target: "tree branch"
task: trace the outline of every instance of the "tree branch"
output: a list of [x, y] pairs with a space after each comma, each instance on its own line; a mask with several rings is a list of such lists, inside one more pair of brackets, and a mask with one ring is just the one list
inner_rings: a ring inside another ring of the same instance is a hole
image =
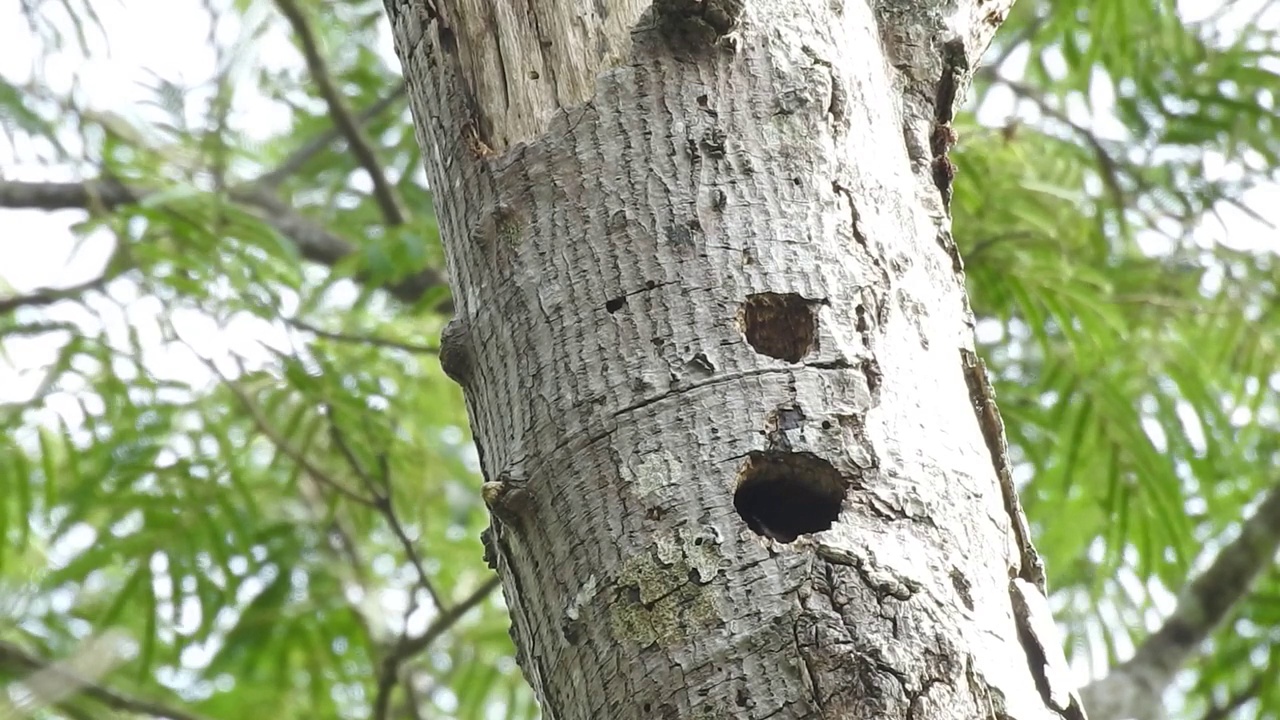
[[103, 275], [85, 282], [63, 288], [41, 288], [31, 293], [4, 298], [0, 298], [0, 314], [5, 314], [24, 307], [41, 307], [50, 305], [63, 300], [74, 298], [89, 290], [101, 290], [114, 276], [104, 273]]
[[297, 318], [283, 318], [285, 324], [318, 337], [338, 342], [367, 345], [377, 347], [400, 350], [416, 354], [438, 354], [438, 348], [429, 346], [402, 342], [379, 337], [355, 335], [325, 330]]
[[1127, 665], [1159, 668], [1170, 678], [1247, 593], [1258, 576], [1271, 565], [1280, 546], [1280, 483], [1270, 489], [1252, 516], [1242, 524], [1239, 535], [1220, 550], [1210, 566], [1186, 586], [1180, 595], [1174, 610], [1161, 627], [1144, 641]]
[[217, 376], [247, 412], [258, 431], [299, 467], [320, 484], [329, 488], [341, 497], [362, 506], [377, 508], [377, 499], [367, 498], [348, 488], [333, 476], [314, 464], [302, 453], [295, 448], [273, 428], [246, 392], [233, 380], [222, 373], [213, 361], [201, 355], [188, 345], [189, 349]]
[[[1014, 51], [1033, 38], [1050, 17], [1049, 13], [1042, 13], [1033, 18], [1022, 28], [1018, 34], [1006, 39], [1001, 44], [999, 52], [991, 61], [984, 64], [996, 71], [1007, 61]], [[1002, 34], [998, 32], [997, 37]]]
[[[31, 673], [42, 677], [43, 681], [54, 681], [59, 689], [73, 693], [77, 691], [113, 710], [134, 714], [174, 720], [204, 720], [199, 715], [151, 701], [130, 696], [97, 683], [84, 672], [77, 671], [75, 659], [59, 662], [42, 659], [9, 642], [0, 641], [0, 663], [19, 671]], [[85, 658], [90, 663], [99, 663], [99, 658]]]
[[[91, 180], [80, 182], [38, 182], [0, 181], [0, 208], [55, 210], [67, 209], [106, 210], [137, 203], [156, 192], [129, 187], [115, 180]], [[251, 186], [230, 190], [231, 199], [256, 211], [258, 217], [292, 243], [306, 260], [331, 267], [358, 251], [354, 244], [301, 215], [265, 188]], [[435, 269], [429, 268], [385, 288], [393, 295], [404, 302], [416, 302], [426, 291], [444, 284], [444, 279]], [[368, 275], [356, 275], [356, 281], [368, 281]]]
[[[333, 143], [343, 136], [338, 128], [333, 127], [309, 140], [288, 156], [274, 169], [255, 179], [254, 184], [264, 188], [273, 189], [298, 172], [313, 158], [326, 150]], [[390, 92], [359, 113], [355, 118], [357, 123], [362, 126], [368, 123], [405, 97], [406, 85], [402, 79]]]
[[367, 173], [373, 185], [373, 194], [381, 209], [386, 222], [392, 226], [405, 224], [406, 217], [394, 188], [387, 179], [372, 145], [366, 137], [360, 125], [347, 106], [334, 82], [303, 12], [294, 0], [276, 0], [277, 6], [289, 22], [298, 38], [300, 46], [310, 73], [327, 105], [335, 125], [345, 138], [357, 160]]
[[[374, 498], [372, 507], [384, 517], [418, 577], [418, 585], [425, 589], [438, 611], [443, 611], [444, 605], [429, 575], [413, 541], [408, 535], [395, 511], [389, 467], [385, 456], [380, 457], [379, 476], [375, 479], [358, 459], [337, 422], [335, 408], [327, 405], [326, 412], [332, 441], [351, 469], [362, 481], [366, 489]], [[415, 605], [410, 602], [410, 614]]]
[[1262, 687], [1266, 671], [1261, 671], [1254, 674], [1249, 683], [1244, 687], [1230, 694], [1222, 704], [1214, 703], [1200, 720], [1227, 720], [1232, 717], [1234, 713], [1247, 703], [1257, 697]]
[[499, 579], [495, 574], [458, 604], [440, 613], [420, 636], [414, 637], [403, 635], [382, 661], [377, 683], [373, 715], [374, 720], [386, 720], [390, 707], [391, 692], [397, 682], [400, 665], [426, 649], [492, 592], [499, 584]]
[[1085, 708], [1093, 720], [1130, 717], [1142, 719], [1155, 716], [1149, 714], [1150, 707], [1159, 707], [1160, 700], [1176, 673], [1249, 591], [1257, 577], [1272, 564], [1280, 545], [1280, 482], [1266, 493], [1254, 514], [1242, 524], [1238, 536], [1220, 549], [1211, 565], [1184, 587], [1173, 611], [1160, 627], [1143, 641], [1132, 658], [1116, 667], [1105, 677], [1080, 689]]
[[1000, 82], [1011, 89], [1016, 95], [1033, 103], [1045, 116], [1064, 124], [1082, 139], [1091, 148], [1099, 167], [1099, 174], [1117, 210], [1122, 213], [1128, 205], [1125, 192], [1120, 181], [1121, 165], [1092, 130], [1070, 119], [1065, 111], [1054, 106], [1032, 88], [1022, 83], [999, 76], [993, 67], [978, 71], [996, 82]]

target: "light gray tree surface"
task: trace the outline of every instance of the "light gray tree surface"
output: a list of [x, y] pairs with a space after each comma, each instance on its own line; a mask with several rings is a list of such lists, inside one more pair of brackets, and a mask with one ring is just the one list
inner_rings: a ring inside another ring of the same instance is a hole
[[[583, 688], [650, 687], [683, 656], [705, 699], [672, 680], [652, 708], [713, 703], [746, 678], [764, 677], [753, 709], [863, 700], [922, 712], [948, 692], [967, 713], [981, 686], [1022, 692], [1005, 703], [1061, 702], [1072, 682], [1036, 686], [1037, 647], [1063, 646], [1091, 718], [1275, 718], [1280, 711], [1276, 554], [1279, 316], [1275, 311], [1280, 15], [1275, 2], [1018, 1], [999, 29], [951, 4], [932, 21], [847, 2], [786, 13], [751, 6], [668, 40], [656, 19], [680, 3], [627, 5], [603, 18], [595, 5], [482, 3], [452, 3], [456, 67], [420, 66], [413, 86], [470, 78], [470, 97], [418, 97], [418, 116], [446, 142], [416, 137], [388, 8], [374, 0], [167, 0], [163, 3], [25, 0], [0, 7], [0, 692], [0, 716], [209, 718], [531, 718], [540, 714], [508, 634], [513, 610], [530, 666], [566, 699], [614, 702]], [[987, 647], [958, 686], [920, 681], [957, 672], [954, 662], [898, 678], [890, 671], [944, 656], [898, 638], [944, 637], [951, 659]], [[765, 661], [809, 660], [780, 670], [724, 660], [756, 643]], [[845, 516], [825, 532], [811, 510], [848, 495]], [[484, 460], [475, 458], [462, 393], [441, 364], [467, 385]], [[1040, 600], [1027, 535], [1045, 560], [1050, 602]], [[995, 492], [1006, 469], [1029, 519], [1021, 533], [1013, 495]], [[997, 415], [971, 348], [987, 362], [1003, 419]], [[950, 254], [948, 228], [965, 266], [963, 291]], [[499, 580], [522, 582], [505, 605]], [[489, 560], [479, 536], [492, 520]]]
[[464, 389], [494, 518], [486, 539], [512, 615], [518, 657], [547, 717], [937, 718], [1080, 716], [1054, 630], [1045, 644], [1031, 619], [1049, 620], [1038, 566], [1016, 498], [1000, 489], [1008, 476], [1003, 437], [984, 373], [971, 353], [973, 325], [949, 222], [951, 121], [969, 75], [1008, 6], [775, 2], [547, 4], [507, 19], [498, 6], [411, 1], [387, 3], [436, 202], [457, 310], [442, 338], [441, 365]]

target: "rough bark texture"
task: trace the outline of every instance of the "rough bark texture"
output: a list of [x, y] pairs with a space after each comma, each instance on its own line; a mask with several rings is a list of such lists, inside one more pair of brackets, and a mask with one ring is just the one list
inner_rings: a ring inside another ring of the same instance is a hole
[[1022, 718], [1081, 717], [1069, 690], [1045, 670], [1061, 665], [1061, 649], [1044, 632], [1043, 602], [1016, 500], [1001, 490], [1003, 439], [985, 380], [971, 354], [971, 319], [948, 223], [950, 112], [1011, 0], [949, 2], [766, 0], [554, 0], [387, 0], [445, 240], [457, 313], [442, 341], [442, 364], [464, 388], [494, 521], [486, 539], [510, 607], [519, 659], [549, 718]]

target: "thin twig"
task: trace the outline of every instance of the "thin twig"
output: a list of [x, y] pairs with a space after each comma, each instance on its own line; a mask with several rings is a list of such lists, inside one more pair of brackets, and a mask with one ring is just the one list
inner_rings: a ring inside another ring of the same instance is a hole
[[1034, 36], [1047, 21], [1049, 17], [1047, 13], [1032, 18], [1022, 29], [1018, 34], [1004, 42], [998, 55], [989, 62], [984, 64], [997, 71], [1009, 58], [1015, 50]]
[[1032, 88], [1020, 82], [1001, 77], [984, 69], [980, 71], [1008, 87], [1018, 96], [1031, 102], [1046, 116], [1066, 125], [1080, 137], [1090, 147], [1098, 163], [1101, 178], [1109, 193], [1115, 206], [1122, 214], [1127, 205], [1126, 195], [1120, 182], [1121, 165], [1092, 130], [1070, 119], [1065, 111], [1054, 106]]
[[278, 448], [287, 457], [323, 485], [329, 488], [345, 499], [366, 507], [377, 508], [378, 504], [377, 500], [364, 497], [344, 485], [333, 476], [312, 463], [304, 454], [293, 448], [286, 438], [279, 435], [262, 414], [253, 401], [235, 381], [225, 375], [212, 360], [203, 356], [187, 344], [192, 353], [216, 375], [246, 410], [258, 431]]
[[1202, 716], [1201, 720], [1225, 720], [1246, 703], [1256, 698], [1263, 684], [1264, 672], [1254, 673], [1250, 682], [1243, 688], [1232, 693], [1222, 705], [1215, 704]]
[[297, 318], [282, 318], [286, 324], [319, 337], [338, 342], [358, 344], [401, 350], [417, 354], [438, 354], [438, 349], [434, 347], [403, 342], [372, 336], [353, 335], [339, 332], [325, 330]]
[[[110, 179], [63, 183], [47, 182], [0, 181], [0, 208], [56, 210], [63, 209], [83, 209], [91, 212], [111, 210], [120, 206], [135, 204], [154, 194], [155, 190], [127, 186]], [[246, 186], [227, 191], [231, 199], [251, 209], [256, 216], [293, 244], [305, 260], [332, 267], [358, 251], [356, 245], [305, 217], [264, 187]], [[416, 302], [428, 291], [445, 283], [443, 276], [434, 268], [427, 268], [416, 274], [386, 287], [388, 292], [405, 302]], [[446, 313], [452, 309], [452, 302], [444, 301], [438, 309]], [[368, 282], [368, 274], [356, 274], [356, 282]]]
[[[341, 131], [335, 126], [315, 136], [289, 155], [275, 168], [261, 175], [254, 181], [256, 185], [267, 188], [275, 188], [297, 173], [309, 162], [342, 137]], [[356, 116], [356, 120], [361, 126], [366, 125], [405, 97], [406, 84], [403, 78], [389, 93], [380, 98]]]
[[421, 635], [414, 637], [403, 635], [382, 661], [377, 683], [373, 714], [374, 720], [386, 720], [390, 707], [390, 696], [399, 676], [399, 669], [403, 663], [426, 649], [455, 624], [468, 612], [486, 598], [499, 584], [499, 577], [492, 576], [462, 601], [438, 615]]
[[0, 314], [11, 312], [19, 308], [28, 307], [44, 307], [66, 299], [70, 299], [90, 290], [101, 290], [115, 275], [104, 273], [103, 275], [85, 282], [63, 288], [42, 288], [30, 293], [0, 299]]
[[[1260, 224], [1271, 230], [1275, 230], [1280, 229], [1276, 222], [1264, 216], [1249, 204], [1235, 198], [1224, 197], [1220, 200], [1228, 204]], [[1225, 226], [1226, 224], [1220, 216], [1218, 221]]]
[[332, 119], [348, 143], [354, 156], [367, 173], [373, 185], [373, 194], [388, 225], [397, 226], [405, 223], [406, 217], [394, 187], [387, 179], [372, 145], [365, 136], [360, 124], [347, 106], [330, 73], [303, 11], [294, 0], [276, 0], [276, 5], [289, 22], [298, 38], [301, 49], [310, 73], [327, 105]]
[[500, 584], [500, 578], [495, 575], [487, 580], [470, 595], [455, 605], [443, 611], [420, 636], [403, 639], [396, 651], [401, 661], [422, 652], [472, 608], [478, 604]]
[[[55, 679], [64, 687], [71, 688], [113, 710], [126, 713], [176, 720], [204, 720], [201, 716], [188, 711], [168, 706], [152, 701], [134, 697], [107, 687], [74, 668], [75, 663], [58, 662], [43, 659], [9, 642], [0, 641], [0, 664], [19, 670], [41, 675], [51, 680]], [[96, 662], [94, 658], [88, 660]]]
[[1020, 230], [988, 237], [978, 241], [963, 255], [966, 263], [974, 260], [995, 246], [1008, 241], [1023, 240], [1032, 240], [1038, 238], [1038, 233], [1025, 230]]
[[389, 468], [384, 459], [380, 464], [379, 477], [375, 479], [363, 466], [348, 443], [338, 424], [333, 406], [326, 406], [326, 414], [329, 421], [330, 435], [334, 444], [353, 471], [362, 481], [374, 498], [372, 507], [383, 516], [418, 576], [418, 585], [426, 590], [437, 610], [442, 612], [444, 605], [439, 594], [434, 586], [413, 541], [409, 536], [395, 511]]

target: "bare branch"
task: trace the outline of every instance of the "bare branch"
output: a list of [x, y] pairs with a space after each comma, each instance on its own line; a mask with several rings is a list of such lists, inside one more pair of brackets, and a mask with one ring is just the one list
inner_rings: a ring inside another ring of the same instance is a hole
[[1220, 549], [1212, 563], [1184, 587], [1173, 611], [1160, 627], [1141, 643], [1132, 658], [1116, 667], [1105, 677], [1080, 689], [1086, 710], [1095, 718], [1145, 717], [1145, 709], [1157, 703], [1178, 672], [1249, 591], [1257, 577], [1272, 564], [1280, 545], [1280, 483], [1276, 483], [1266, 494], [1252, 516], [1243, 522], [1238, 536]]
[[1161, 626], [1141, 644], [1127, 665], [1144, 665], [1163, 669], [1171, 677], [1247, 593], [1258, 575], [1271, 566], [1280, 546], [1280, 483], [1270, 489], [1252, 516], [1242, 524], [1238, 536], [1220, 549], [1212, 564], [1186, 585], [1179, 597], [1174, 610]]
[[1122, 212], [1128, 205], [1125, 192], [1120, 182], [1121, 164], [1111, 153], [1092, 130], [1070, 119], [1067, 113], [1051, 104], [1042, 95], [1032, 88], [1020, 82], [1001, 77], [994, 73], [994, 69], [983, 69], [982, 73], [1010, 88], [1016, 95], [1035, 104], [1044, 115], [1067, 126], [1091, 148], [1099, 167], [1099, 174], [1111, 197], [1116, 209]]
[[[283, 160], [277, 167], [257, 178], [253, 184], [266, 188], [275, 188], [302, 169], [306, 164], [342, 137], [342, 133], [336, 126], [309, 140]], [[400, 101], [405, 97], [406, 85], [403, 78], [390, 92], [362, 111], [355, 118], [358, 124], [365, 125]]]
[[294, 0], [276, 0], [277, 6], [289, 22], [298, 38], [309, 71], [328, 107], [335, 124], [347, 141], [357, 160], [367, 173], [373, 185], [373, 193], [387, 223], [393, 226], [405, 224], [406, 217], [394, 187], [387, 179], [372, 145], [365, 136], [360, 124], [352, 114], [333, 80], [303, 11]]
[[[64, 209], [107, 210], [139, 202], [155, 192], [126, 186], [113, 179], [69, 183], [47, 182], [0, 181], [0, 208], [56, 210]], [[306, 260], [331, 267], [358, 251], [354, 244], [308, 219], [266, 189], [259, 187], [245, 187], [230, 190], [231, 199], [255, 211], [256, 215], [292, 243]], [[388, 292], [404, 302], [415, 302], [429, 290], [445, 283], [439, 271], [429, 268], [387, 287]], [[368, 281], [368, 275], [356, 275], [356, 281]]]
[[499, 577], [493, 576], [455, 606], [441, 612], [420, 636], [414, 637], [402, 636], [396, 646], [383, 658], [378, 676], [373, 715], [374, 720], [386, 720], [390, 707], [391, 693], [397, 682], [400, 665], [426, 649], [490, 594], [499, 584]]
[[377, 508], [377, 500], [364, 497], [347, 487], [333, 476], [312, 463], [306, 456], [295, 448], [273, 428], [250, 397], [235, 381], [223, 374], [214, 362], [200, 354], [188, 345], [194, 355], [215, 374], [245, 409], [258, 431], [278, 448], [285, 455], [319, 483], [329, 488], [342, 497], [363, 506]]
[[1009, 58], [1016, 50], [1032, 39], [1035, 35], [1046, 23], [1050, 17], [1050, 13], [1043, 13], [1038, 15], [1026, 24], [1016, 36], [1001, 40], [999, 54], [994, 57], [986, 65], [997, 71]]
[[333, 442], [352, 470], [363, 482], [366, 488], [374, 497], [373, 507], [384, 517], [416, 573], [419, 585], [429, 594], [437, 611], [442, 611], [445, 607], [438, 592], [431, 581], [429, 575], [413, 541], [408, 535], [397, 515], [394, 508], [391, 483], [386, 461], [382, 459], [379, 476], [376, 480], [363, 466], [346, 440], [344, 434], [338, 425], [333, 406], [328, 406], [326, 410], [329, 421], [330, 433]]
[[74, 298], [90, 290], [101, 290], [112, 279], [113, 275], [105, 274], [85, 282], [63, 288], [42, 288], [31, 293], [4, 298], [0, 298], [0, 314], [11, 312], [19, 308], [28, 307], [41, 307], [50, 305], [63, 300]]
[[[0, 641], [0, 664], [21, 671], [32, 673], [54, 683], [62, 689], [80, 693], [113, 710], [134, 714], [174, 720], [204, 720], [199, 715], [155, 702], [131, 696], [104, 686], [92, 677], [94, 673], [82, 671], [79, 666], [85, 664], [74, 659], [62, 662], [45, 660], [9, 642]], [[87, 657], [84, 661], [92, 664], [101, 663], [101, 658]], [[59, 698], [50, 698], [55, 702], [61, 702]]]
[[[1235, 198], [1227, 198], [1225, 197], [1220, 200], [1229, 205], [1270, 230], [1275, 230], [1280, 229], [1280, 225], [1265, 216], [1247, 203]], [[1219, 221], [1225, 227], [1226, 223], [1219, 214]]]
[[42, 182], [0, 181], [0, 207], [22, 209], [58, 210], [63, 209], [109, 210], [121, 205], [138, 202], [145, 194], [135, 192], [115, 180], [80, 182]]
[[378, 337], [356, 335], [324, 330], [297, 318], [283, 318], [286, 324], [319, 337], [338, 342], [366, 345], [391, 349], [395, 349], [417, 354], [438, 354], [438, 348], [428, 346], [402, 342]]
[[1214, 703], [1206, 713], [1202, 716], [1201, 720], [1227, 720], [1245, 704], [1257, 697], [1262, 687], [1266, 671], [1255, 672], [1249, 683], [1244, 687], [1230, 694], [1226, 701], [1220, 704]]
[[395, 653], [400, 656], [400, 662], [420, 653], [426, 649], [442, 634], [448, 630], [468, 612], [486, 598], [500, 584], [500, 579], [495, 575], [481, 585], [467, 597], [452, 607], [442, 611], [421, 635], [413, 638], [405, 638]]

